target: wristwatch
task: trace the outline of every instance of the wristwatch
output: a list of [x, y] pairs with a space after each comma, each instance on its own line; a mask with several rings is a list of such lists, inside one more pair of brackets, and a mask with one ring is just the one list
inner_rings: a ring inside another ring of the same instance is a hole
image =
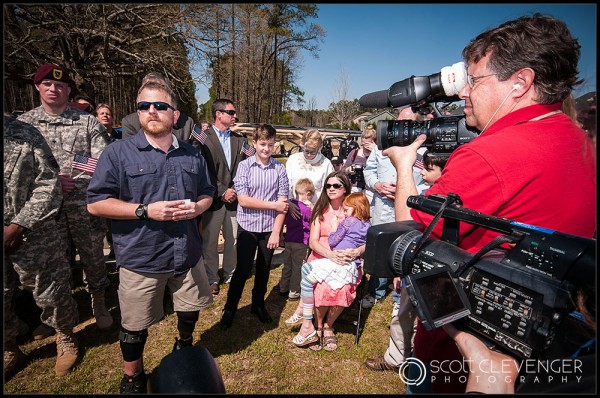
[[137, 208], [135, 212], [135, 215], [140, 219], [144, 220], [148, 219], [148, 205], [146, 204], [140, 204]]

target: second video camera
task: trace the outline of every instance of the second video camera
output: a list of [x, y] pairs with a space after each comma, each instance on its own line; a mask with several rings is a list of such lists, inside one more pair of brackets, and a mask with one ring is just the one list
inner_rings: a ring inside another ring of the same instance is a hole
[[[413, 221], [397, 222], [373, 226], [368, 230], [364, 260], [364, 269], [368, 274], [379, 277], [401, 276], [425, 329], [437, 328], [452, 321], [459, 329], [470, 329], [483, 340], [521, 358], [537, 357], [549, 349], [555, 338], [558, 327], [574, 307], [573, 299], [579, 289], [593, 287], [596, 270], [595, 241], [480, 213], [463, 207], [458, 196], [451, 194], [446, 197], [438, 195], [410, 196], [407, 203], [410, 207], [432, 214], [441, 213], [445, 220], [441, 240], [431, 239], [428, 235], [435, 223], [424, 230], [423, 226]], [[458, 247], [459, 226], [461, 221], [502, 233], [477, 253], [472, 254]], [[501, 248], [503, 244], [511, 244], [509, 249]], [[595, 302], [595, 296], [588, 299]]]

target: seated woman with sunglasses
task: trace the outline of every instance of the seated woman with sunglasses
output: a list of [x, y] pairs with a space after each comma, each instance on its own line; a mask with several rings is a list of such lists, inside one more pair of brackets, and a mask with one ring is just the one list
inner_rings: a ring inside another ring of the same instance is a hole
[[[290, 184], [289, 201], [289, 208], [288, 213], [294, 220], [298, 220], [302, 218], [300, 208], [290, 200], [297, 199], [294, 188], [299, 180], [303, 178], [308, 178], [314, 184], [314, 194], [310, 200], [313, 205], [317, 202], [323, 188], [327, 175], [334, 171], [331, 161], [321, 153], [323, 143], [323, 139], [320, 132], [315, 129], [306, 130], [301, 139], [301, 143], [303, 151], [291, 155], [286, 162], [286, 172], [288, 176], [288, 183]], [[293, 273], [290, 277], [290, 282], [293, 281], [289, 286], [284, 282], [279, 284], [279, 292], [281, 296], [286, 296], [291, 300], [298, 299], [300, 294], [300, 286], [301, 272], [300, 267], [293, 267]], [[284, 251], [284, 258], [291, 258], [290, 250], [287, 246]]]
[[[325, 282], [334, 291], [346, 285], [356, 282], [361, 264], [361, 260], [357, 257], [352, 261], [341, 265], [327, 258], [322, 258], [302, 264], [301, 296], [303, 312], [303, 322], [300, 330], [293, 340], [294, 344], [300, 347], [306, 346], [319, 340], [313, 324], [313, 316], [314, 298], [313, 291], [315, 284]], [[328, 244], [332, 250], [336, 250], [360, 247], [366, 243], [367, 232], [370, 226], [370, 204], [363, 192], [355, 192], [345, 197], [342, 205], [345, 218], [341, 221], [336, 217], [332, 217], [331, 224], [331, 233], [328, 238]], [[326, 188], [341, 189], [343, 185], [335, 184], [326, 184]], [[332, 343], [334, 339], [332, 335], [329, 339]], [[331, 349], [330, 343], [327, 349]]]
[[[328, 175], [320, 196], [312, 212], [309, 245], [312, 251], [307, 261], [311, 262], [321, 258], [326, 258], [338, 264], [343, 265], [353, 261], [364, 252], [364, 244], [358, 247], [340, 250], [332, 250], [329, 245], [329, 236], [345, 218], [343, 206], [344, 199], [350, 194], [352, 185], [346, 173], [342, 171], [336, 171]], [[356, 290], [362, 278], [362, 270], [358, 267], [356, 277], [340, 287], [336, 286], [332, 287], [325, 281], [316, 284], [314, 290], [314, 305], [316, 312], [317, 327], [316, 332], [317, 340], [309, 336], [309, 344], [296, 337], [295, 343], [300, 346], [308, 345], [312, 350], [319, 350], [324, 347], [328, 352], [337, 349], [337, 339], [334, 333], [333, 325], [345, 307], [349, 307], [356, 297]], [[303, 304], [301, 300], [293, 315], [286, 322], [289, 326], [303, 321]], [[323, 337], [323, 345], [319, 342]]]

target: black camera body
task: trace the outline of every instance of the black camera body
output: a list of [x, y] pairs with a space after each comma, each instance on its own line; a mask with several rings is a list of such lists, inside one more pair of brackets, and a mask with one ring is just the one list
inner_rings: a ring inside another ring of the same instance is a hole
[[458, 146], [468, 143], [478, 136], [478, 131], [467, 126], [465, 120], [465, 115], [456, 115], [452, 116], [444, 116], [424, 121], [402, 120], [382, 120], [377, 122], [377, 136], [376, 143], [379, 149], [383, 150], [392, 146], [405, 146], [409, 145], [421, 134], [427, 135], [427, 139], [422, 146], [426, 147], [431, 153], [450, 153], [455, 150]]
[[[483, 340], [513, 355], [523, 358], [537, 357], [550, 348], [554, 340], [557, 328], [573, 307], [573, 297], [579, 288], [594, 286], [596, 268], [595, 241], [480, 213], [463, 207], [457, 195], [449, 194], [456, 201], [450, 205], [449, 198], [440, 195], [410, 196], [407, 203], [411, 207], [432, 214], [442, 211], [444, 226], [441, 240], [427, 238], [428, 228], [424, 239], [423, 226], [413, 221], [392, 223], [373, 226], [368, 230], [364, 260], [365, 272], [378, 277], [401, 276], [423, 324], [427, 329], [436, 328], [452, 321], [460, 329], [473, 331]], [[458, 247], [458, 234], [461, 221], [499, 232], [498, 244], [509, 242], [513, 245], [510, 249], [488, 246], [474, 255]]]
[[350, 175], [351, 182], [354, 183], [364, 183], [365, 179], [364, 178], [364, 172], [363, 174], [364, 167], [361, 165], [357, 164], [353, 164], [352, 166], [351, 164], [351, 170], [355, 173]]

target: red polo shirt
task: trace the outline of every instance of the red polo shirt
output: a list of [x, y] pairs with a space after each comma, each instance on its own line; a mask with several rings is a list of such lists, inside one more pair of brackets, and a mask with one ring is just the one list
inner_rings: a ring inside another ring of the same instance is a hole
[[[551, 229], [570, 234], [591, 238], [596, 228], [596, 151], [591, 139], [562, 112], [536, 121], [532, 119], [560, 109], [562, 102], [550, 105], [533, 105], [511, 113], [496, 122], [485, 132], [468, 144], [461, 146], [452, 153], [441, 176], [426, 194], [458, 194], [466, 207], [491, 215]], [[415, 356], [424, 361], [462, 358], [451, 338], [441, 328], [428, 333], [419, 322], [414, 342]], [[462, 222], [460, 228], [461, 236], [459, 246], [470, 252], [476, 252], [495, 237], [498, 233]], [[434, 383], [435, 392], [464, 392], [464, 386], [457, 383], [445, 383], [438, 377]], [[434, 216], [411, 209], [413, 219], [428, 226]], [[434, 231], [435, 236], [441, 236], [443, 223], [441, 219]]]

